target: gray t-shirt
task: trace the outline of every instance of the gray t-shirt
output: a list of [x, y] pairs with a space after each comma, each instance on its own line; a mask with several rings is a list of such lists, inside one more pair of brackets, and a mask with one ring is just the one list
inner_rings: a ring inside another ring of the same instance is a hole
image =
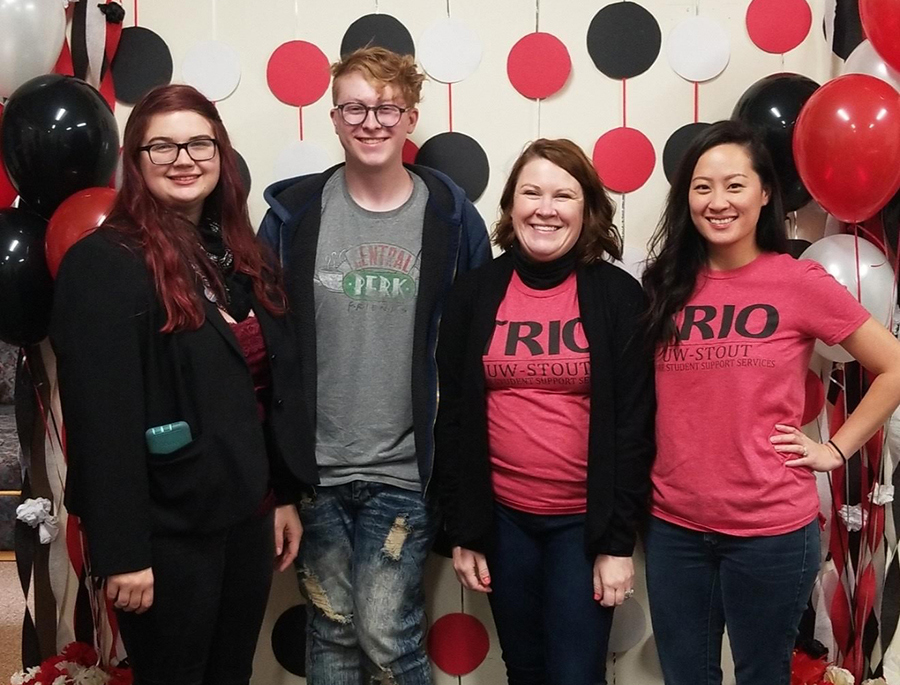
[[415, 453], [411, 392], [411, 355], [423, 225], [428, 189], [416, 174], [410, 174], [414, 184], [412, 195], [400, 208], [384, 212], [371, 212], [359, 206], [348, 193], [343, 168], [330, 177], [323, 190], [321, 227], [318, 241], [314, 282], [317, 341], [317, 457], [322, 485], [337, 485], [357, 480], [384, 483], [415, 491], [421, 489]]

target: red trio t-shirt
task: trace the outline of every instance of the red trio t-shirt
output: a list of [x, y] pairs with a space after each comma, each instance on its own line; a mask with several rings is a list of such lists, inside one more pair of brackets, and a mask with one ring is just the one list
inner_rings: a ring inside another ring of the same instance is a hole
[[587, 341], [581, 324], [574, 273], [558, 286], [545, 290], [530, 289], [515, 272], [496, 316], [495, 328], [483, 359], [486, 387], [489, 450], [494, 494], [498, 502], [517, 510], [539, 514], [572, 514], [585, 512], [590, 394], [590, 367]]
[[805, 399], [805, 378], [816, 337], [829, 344], [838, 344], [862, 325], [870, 316], [849, 291], [813, 261], [766, 253], [743, 267], [729, 271], [704, 271], [689, 302], [676, 317], [678, 344], [659, 351], [656, 358], [657, 424], [657, 455], [652, 472], [653, 490], [652, 513], [666, 521], [699, 531], [709, 531], [741, 536], [776, 535], [796, 530], [816, 518], [819, 506], [814, 474], [808, 468], [790, 468], [782, 465], [789, 457], [776, 452], [769, 440], [776, 423], [799, 426]]

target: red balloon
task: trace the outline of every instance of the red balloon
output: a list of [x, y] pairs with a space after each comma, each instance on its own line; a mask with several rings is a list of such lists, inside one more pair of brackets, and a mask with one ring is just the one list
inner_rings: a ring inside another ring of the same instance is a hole
[[[18, 195], [18, 193], [8, 176], [4, 165], [2, 161], [2, 155], [0, 155], [0, 209], [10, 207]], [[2, 122], [3, 105], [0, 105], [0, 122]]]
[[895, 69], [900, 70], [900, 25], [900, 0], [860, 0], [859, 5], [860, 18], [866, 36], [870, 41], [878, 54], [887, 63]]
[[900, 187], [900, 94], [891, 85], [873, 76], [860, 74], [847, 74], [834, 79], [821, 87], [810, 97], [800, 114], [795, 126], [793, 141], [794, 156], [801, 179], [817, 202], [838, 219], [847, 223], [857, 223], [871, 217], [883, 208]]
[[821, 380], [812, 370], [808, 370], [805, 385], [805, 403], [801, 421], [801, 425], [805, 425], [810, 423], [818, 417], [824, 407], [825, 401], [824, 386]]
[[55, 278], [63, 256], [74, 243], [93, 232], [107, 218], [116, 196], [116, 190], [98, 187], [82, 190], [67, 198], [54, 212], [48, 224], [45, 240], [45, 251], [47, 264], [51, 275]]

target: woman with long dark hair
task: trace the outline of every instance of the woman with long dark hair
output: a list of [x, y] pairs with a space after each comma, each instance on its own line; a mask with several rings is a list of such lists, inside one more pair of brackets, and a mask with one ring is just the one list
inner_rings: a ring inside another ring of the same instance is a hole
[[607, 646], [614, 608], [633, 595], [633, 552], [637, 525], [645, 509], [653, 447], [653, 372], [651, 351], [643, 335], [642, 320], [646, 301], [636, 280], [607, 260], [621, 257], [621, 238], [612, 222], [614, 207], [593, 167], [581, 149], [571, 141], [540, 139], [530, 144], [515, 163], [503, 191], [494, 242], [507, 253], [490, 263], [459, 278], [444, 309], [437, 355], [441, 390], [436, 436], [436, 467], [447, 532], [452, 542], [454, 570], [463, 587], [489, 595], [510, 685], [595, 685], [604, 681]]
[[[772, 160], [760, 140], [744, 124], [726, 121], [713, 124], [698, 136], [686, 152], [673, 181], [661, 222], [651, 241], [651, 259], [642, 279], [650, 301], [649, 329], [656, 345], [657, 455], [652, 472], [652, 506], [646, 539], [647, 579], [653, 626], [666, 685], [721, 684], [720, 658], [723, 630], [727, 627], [738, 685], [788, 685], [795, 637], [819, 567], [819, 506], [814, 472], [839, 468], [883, 423], [900, 401], [900, 343], [815, 261], [794, 259], [786, 253], [784, 215]], [[829, 441], [819, 443], [800, 432], [807, 369], [816, 339], [843, 346], [875, 376], [862, 402]]]
[[122, 187], [105, 225], [73, 246], [64, 257], [57, 278], [50, 337], [57, 355], [61, 401], [66, 428], [68, 465], [66, 500], [70, 512], [81, 517], [88, 543], [91, 575], [104, 581], [106, 594], [116, 606], [121, 633], [138, 685], [243, 685], [249, 682], [253, 656], [271, 582], [273, 559], [284, 570], [296, 555], [302, 530], [292, 502], [303, 486], [317, 480], [310, 430], [304, 423], [298, 365], [285, 316], [285, 299], [276, 270], [252, 231], [234, 150], [215, 106], [190, 86], [174, 85], [154, 89], [133, 109], [124, 133]]

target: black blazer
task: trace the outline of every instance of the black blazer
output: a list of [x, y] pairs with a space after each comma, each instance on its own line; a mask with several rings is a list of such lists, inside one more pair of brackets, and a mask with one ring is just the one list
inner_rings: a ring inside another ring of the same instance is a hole
[[[601, 553], [630, 557], [634, 549], [637, 525], [646, 508], [650, 486], [649, 473], [655, 451], [654, 426], [655, 404], [653, 355], [643, 333], [642, 318], [647, 304], [638, 282], [616, 266], [603, 262], [588, 266], [578, 265], [576, 273], [580, 314], [588, 343], [591, 368], [585, 553], [591, 558]], [[436, 470], [446, 530], [453, 544], [485, 553], [493, 544], [493, 496], [489, 462], [483, 352], [494, 329], [496, 313], [504, 297], [513, 271], [512, 255], [508, 253], [457, 280], [444, 311], [437, 354], [440, 383], [440, 402], [436, 432]]]
[[[69, 248], [57, 276], [50, 335], [57, 358], [57, 373], [66, 432], [68, 465], [66, 506], [83, 521], [88, 540], [92, 575], [105, 576], [152, 567], [150, 536], [157, 533], [206, 533], [221, 530], [254, 514], [272, 485], [284, 501], [304, 484], [317, 483], [313, 432], [308, 424], [300, 386], [299, 363], [286, 318], [272, 316], [259, 304], [254, 305], [269, 356], [272, 373], [272, 399], [265, 424], [260, 422], [252, 378], [237, 339], [214, 305], [206, 302], [206, 320], [198, 330], [161, 334], [166, 317], [140, 250], [124, 247], [118, 234], [102, 228]], [[145, 430], [181, 419], [190, 425], [193, 441], [168, 456], [148, 453]]]

